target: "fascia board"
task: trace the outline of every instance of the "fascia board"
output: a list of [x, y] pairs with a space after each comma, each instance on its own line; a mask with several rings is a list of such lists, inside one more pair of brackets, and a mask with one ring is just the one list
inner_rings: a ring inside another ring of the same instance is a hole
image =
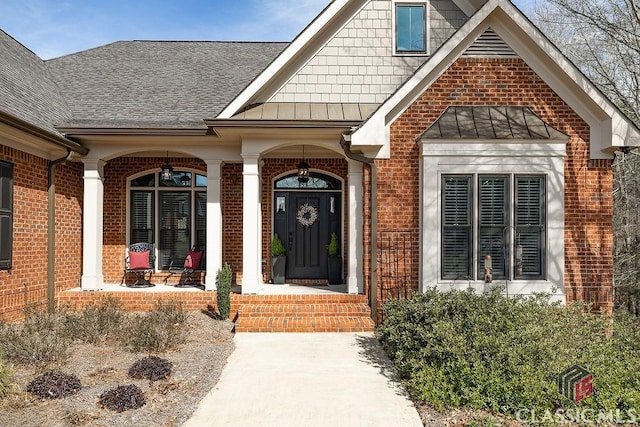
[[469, 16], [473, 15], [482, 5], [482, 1], [474, 0], [453, 0], [453, 3], [464, 13]]

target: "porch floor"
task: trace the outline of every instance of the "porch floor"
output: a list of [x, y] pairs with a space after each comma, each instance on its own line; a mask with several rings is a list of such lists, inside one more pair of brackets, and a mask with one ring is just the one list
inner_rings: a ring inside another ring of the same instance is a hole
[[[347, 294], [347, 285], [308, 285], [286, 284], [281, 285], [267, 284], [263, 284], [257, 295], [320, 295]], [[203, 286], [194, 286], [178, 287], [174, 285], [166, 285], [163, 283], [159, 283], [151, 287], [128, 287], [123, 285], [110, 283], [105, 283], [99, 292], [134, 292], [157, 293], [184, 292], [204, 292]], [[232, 289], [233, 293], [241, 294], [241, 285], [235, 285]], [[67, 290], [66, 292], [82, 291], [80, 287]]]

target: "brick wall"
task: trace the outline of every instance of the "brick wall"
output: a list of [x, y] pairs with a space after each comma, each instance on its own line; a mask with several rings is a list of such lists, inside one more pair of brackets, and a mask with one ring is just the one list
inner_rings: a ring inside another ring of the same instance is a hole
[[[14, 320], [22, 318], [25, 304], [47, 305], [47, 272], [48, 188], [47, 184], [48, 162], [42, 158], [0, 145], [0, 159], [13, 163], [14, 167], [13, 266], [12, 272], [0, 271], [0, 318], [6, 320]], [[56, 167], [56, 263], [55, 274], [56, 292], [78, 286], [81, 272], [82, 218], [82, 164], [67, 163]]]
[[89, 306], [99, 304], [104, 298], [111, 298], [120, 302], [126, 311], [149, 311], [153, 309], [158, 301], [173, 301], [180, 302], [185, 310], [189, 311], [204, 310], [217, 311], [217, 294], [214, 292], [175, 292], [153, 293], [141, 291], [133, 291], [129, 290], [118, 292], [95, 292], [77, 291], [73, 290], [64, 292], [59, 295], [58, 304], [61, 306], [71, 310], [81, 310]]
[[[410, 107], [391, 125], [391, 159], [376, 161], [379, 175], [378, 188], [378, 230], [401, 229], [418, 232], [419, 210], [419, 184], [418, 179], [419, 147], [415, 140], [449, 105], [511, 105], [528, 106], [545, 121], [570, 137], [565, 165], [565, 290], [568, 300], [585, 299], [600, 306], [611, 307], [613, 272], [612, 197], [612, 171], [608, 160], [589, 161], [589, 126], [520, 59], [496, 59], [464, 58], [458, 60]], [[418, 266], [418, 254], [416, 250], [413, 262]], [[418, 283], [416, 270], [412, 283]]]

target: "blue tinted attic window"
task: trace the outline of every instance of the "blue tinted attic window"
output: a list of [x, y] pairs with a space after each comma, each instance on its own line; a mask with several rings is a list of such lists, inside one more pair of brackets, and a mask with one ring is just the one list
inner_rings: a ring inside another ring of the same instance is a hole
[[398, 5], [396, 8], [396, 52], [419, 53], [426, 53], [425, 22], [425, 5]]

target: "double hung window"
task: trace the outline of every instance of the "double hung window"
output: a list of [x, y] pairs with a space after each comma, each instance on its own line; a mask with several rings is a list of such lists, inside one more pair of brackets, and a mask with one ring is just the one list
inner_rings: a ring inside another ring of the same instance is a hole
[[479, 280], [484, 278], [485, 264], [490, 258], [493, 278], [502, 279], [545, 279], [546, 229], [546, 180], [544, 176], [530, 175], [449, 174], [442, 176], [442, 195], [441, 202], [442, 222], [441, 273], [442, 279], [452, 279]]

